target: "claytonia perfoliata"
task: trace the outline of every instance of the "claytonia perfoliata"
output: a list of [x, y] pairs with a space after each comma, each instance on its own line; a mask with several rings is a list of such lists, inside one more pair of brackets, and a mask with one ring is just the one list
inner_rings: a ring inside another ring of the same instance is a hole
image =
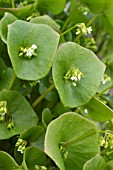
[[66, 80], [70, 80], [73, 85], [76, 86], [76, 82], [81, 80], [82, 76], [83, 78], [83, 73], [81, 72], [80, 71], [78, 68], [74, 67], [74, 68], [70, 70], [65, 74], [64, 79]]
[[96, 51], [94, 50], [97, 50], [96, 42], [92, 36], [92, 38], [90, 37], [86, 37], [84, 40], [83, 46], [86, 48]]
[[5, 117], [7, 113], [7, 102], [5, 101], [0, 101], [0, 121], [4, 121], [5, 119]]
[[106, 74], [104, 74], [104, 76], [101, 81], [103, 85], [104, 84], [105, 84], [111, 80], [111, 78]]
[[78, 10], [82, 12], [84, 14], [82, 15], [86, 15], [90, 12], [89, 11], [88, 7], [84, 4], [83, 4], [79, 6]]
[[77, 35], [81, 33], [84, 35], [91, 34], [92, 30], [92, 27], [91, 26], [87, 28], [84, 23], [79, 23], [81, 24], [77, 24], [77, 28], [78, 27], [76, 32], [76, 36]]
[[113, 147], [113, 134], [109, 132], [106, 132], [104, 136], [105, 137], [101, 136], [99, 142], [101, 147], [102, 145], [105, 149], [106, 148], [110, 147], [111, 150]]
[[34, 44], [29, 47], [23, 48], [22, 46], [20, 49], [19, 57], [24, 57], [30, 59], [34, 56], [38, 56], [37, 55], [35, 51], [37, 48], [38, 47]]
[[17, 151], [21, 152], [21, 154], [23, 154], [26, 148], [27, 142], [27, 141], [22, 139], [18, 139], [18, 140], [15, 145], [16, 146], [18, 147]]

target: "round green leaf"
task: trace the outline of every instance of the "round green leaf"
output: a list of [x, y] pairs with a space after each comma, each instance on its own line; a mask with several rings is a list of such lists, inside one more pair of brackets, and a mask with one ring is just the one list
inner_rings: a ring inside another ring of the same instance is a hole
[[19, 166], [15, 161], [10, 155], [3, 151], [0, 151], [0, 169], [3, 170], [15, 170], [19, 168]]
[[[54, 60], [53, 67], [53, 77], [55, 84], [56, 87], [60, 96], [61, 100], [64, 105], [64, 106], [71, 107], [71, 108], [81, 106], [87, 103], [95, 94], [98, 88], [102, 78], [104, 71], [104, 66], [101, 62], [95, 55], [93, 52], [87, 49], [82, 47], [77, 44], [72, 42], [68, 42], [61, 45], [58, 50], [56, 56]], [[77, 82], [75, 87], [70, 80], [65, 80], [64, 77], [68, 71], [69, 71], [74, 68], [76, 68], [80, 70], [81, 73], [82, 71], [83, 77], [79, 80]]]
[[12, 23], [16, 20], [18, 19], [13, 15], [7, 12], [6, 12], [4, 16], [1, 20], [0, 25], [0, 30], [1, 38], [4, 43], [7, 43], [7, 35], [8, 29], [8, 25]]
[[[23, 21], [18, 21], [20, 20], [16, 21], [13, 24], [9, 25], [8, 34], [8, 52], [14, 69], [15, 73], [19, 78], [27, 80], [37, 80], [42, 78], [48, 74], [52, 65], [53, 59], [56, 52], [57, 47], [59, 39], [59, 34], [57, 33], [52, 29], [48, 26], [43, 24], [34, 24]], [[25, 48], [32, 45], [35, 44], [37, 47], [36, 51], [37, 55], [38, 56], [34, 56], [30, 59], [23, 57], [19, 57], [19, 51], [21, 47]]]
[[28, 147], [25, 151], [24, 154], [23, 161], [26, 165], [28, 169], [29, 170], [34, 170], [36, 165], [43, 166], [45, 166], [46, 162], [46, 157], [45, 153], [38, 149], [39, 148], [34, 147], [30, 146], [32, 147]]
[[91, 99], [89, 103], [85, 106], [84, 107], [84, 111], [86, 112], [88, 116], [97, 121], [104, 122], [108, 120], [113, 119], [113, 110], [109, 107], [106, 105], [101, 101], [95, 97]]
[[96, 156], [86, 162], [83, 168], [83, 170], [106, 170], [106, 163], [104, 159], [99, 155], [96, 155]]
[[12, 117], [12, 119], [14, 123], [14, 128], [10, 129], [7, 128], [9, 121], [10, 120], [5, 120], [4, 122], [0, 122], [0, 132], [1, 130], [0, 136], [0, 140], [5, 139], [7, 139], [17, 134], [19, 134], [25, 130], [37, 124], [38, 120], [38, 118], [32, 108], [23, 96], [19, 93], [15, 91], [6, 90], [2, 90], [0, 93], [0, 101], [5, 101], [7, 102], [7, 106], [8, 112], [9, 117]]
[[52, 17], [51, 19], [48, 15], [43, 15], [45, 16], [41, 16], [33, 18], [32, 18], [30, 22], [32, 23], [39, 24], [45, 24], [49, 26], [57, 32], [60, 33], [60, 27], [53, 19], [52, 21]]
[[75, 113], [71, 112], [67, 112], [56, 119], [49, 124], [47, 130], [45, 137], [45, 151], [48, 156], [54, 161], [59, 168], [61, 170], [82, 170], [85, 162], [93, 157], [100, 152], [99, 151], [98, 137], [96, 125], [92, 122], [82, 117]]

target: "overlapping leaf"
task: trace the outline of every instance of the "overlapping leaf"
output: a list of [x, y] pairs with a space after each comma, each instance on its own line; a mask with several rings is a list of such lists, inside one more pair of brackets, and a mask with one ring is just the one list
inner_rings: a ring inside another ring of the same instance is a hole
[[[19, 21], [19, 19], [9, 26], [8, 33], [8, 50], [9, 54], [15, 73], [19, 78], [27, 80], [37, 80], [42, 78], [47, 75], [51, 68], [54, 56], [55, 55], [59, 39], [59, 34], [57, 33], [52, 29], [49, 26], [41, 24], [34, 24], [23, 21]], [[34, 44], [35, 44], [37, 47], [36, 51], [37, 55], [31, 59], [27, 59], [23, 57], [19, 57], [19, 51], [21, 47], [25, 48]]]
[[69, 112], [64, 114], [55, 120], [51, 122], [48, 126], [45, 138], [45, 151], [48, 156], [54, 161], [59, 168], [61, 170], [82, 170], [85, 162], [93, 157], [98, 153], [99, 153], [99, 148], [97, 130], [95, 124], [88, 120], [82, 117], [77, 114], [72, 112]]
[[[99, 60], [94, 53], [89, 50], [82, 47], [76, 44], [76, 43], [69, 42], [61, 45], [58, 50], [53, 64], [53, 78], [57, 89], [64, 106], [71, 107], [77, 107], [85, 104], [88, 103], [88, 102], [96, 92], [98, 88], [102, 78], [104, 71], [104, 65]], [[70, 80], [65, 80], [64, 77], [66, 73], [75, 67], [80, 70], [83, 74], [83, 76], [80, 81], [78, 79], [76, 87], [73, 85]]]

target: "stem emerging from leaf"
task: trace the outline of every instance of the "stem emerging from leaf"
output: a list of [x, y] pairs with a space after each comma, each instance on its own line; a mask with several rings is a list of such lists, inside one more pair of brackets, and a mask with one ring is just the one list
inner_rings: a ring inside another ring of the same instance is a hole
[[53, 83], [44, 93], [43, 92], [41, 96], [40, 96], [33, 102], [32, 107], [35, 108], [39, 102], [41, 102], [44, 97], [51, 91], [55, 88], [55, 85]]

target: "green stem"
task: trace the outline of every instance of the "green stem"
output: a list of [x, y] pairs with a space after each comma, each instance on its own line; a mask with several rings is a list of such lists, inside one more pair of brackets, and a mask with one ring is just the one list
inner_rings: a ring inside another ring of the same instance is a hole
[[75, 144], [75, 143], [84, 139], [87, 137], [88, 137], [92, 135], [97, 133], [95, 132], [92, 133], [91, 131], [90, 133], [88, 132], [83, 135], [69, 141], [65, 142], [61, 142], [60, 144], [65, 147], [67, 147], [73, 144]]
[[92, 24], [97, 17], [99, 15], [94, 15], [94, 17], [92, 17], [92, 18], [86, 25], [88, 28], [91, 24], [92, 26]]
[[113, 131], [109, 130], [98, 130], [98, 133], [104, 133], [109, 132], [113, 133]]
[[10, 90], [12, 87], [16, 78], [16, 76], [14, 72], [13, 75], [9, 84], [8, 88], [6, 89]]
[[76, 25], [73, 26], [64, 32], [59, 35], [62, 36], [66, 34], [78, 26]]
[[11, 0], [12, 8], [15, 8], [15, 5], [14, 0]]
[[33, 103], [32, 106], [33, 108], [36, 107], [39, 102], [41, 102], [44, 97], [51, 91], [55, 88], [55, 85], [53, 84], [43, 93], [42, 94], [42, 95], [37, 98]]
[[102, 95], [102, 94], [113, 87], [113, 84], [111, 85], [105, 89], [100, 93], [96, 96], [98, 97]]

